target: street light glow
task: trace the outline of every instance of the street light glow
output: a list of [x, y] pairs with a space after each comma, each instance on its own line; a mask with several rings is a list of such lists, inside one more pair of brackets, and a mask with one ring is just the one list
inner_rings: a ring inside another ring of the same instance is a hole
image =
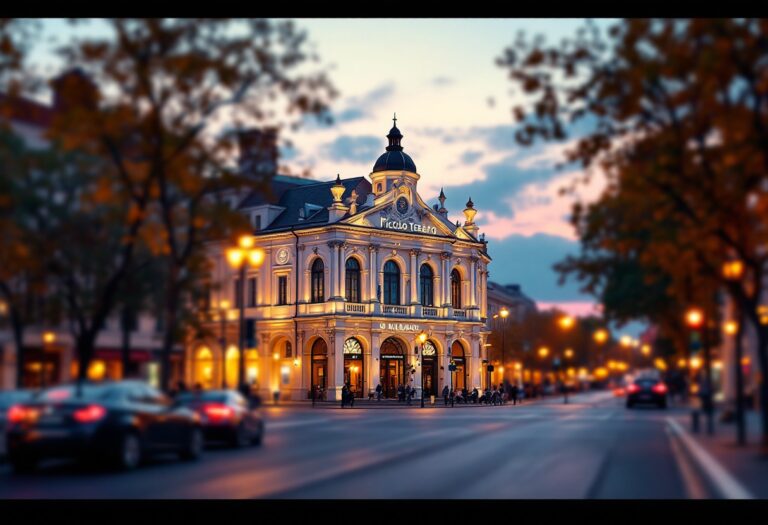
[[564, 353], [565, 357], [569, 359], [573, 357], [574, 353], [574, 352], [571, 348], [567, 348]]
[[686, 314], [686, 322], [689, 327], [696, 328], [701, 326], [703, 322], [703, 314], [700, 309], [692, 308]]
[[238, 245], [242, 248], [246, 250], [251, 248], [254, 246], [254, 242], [255, 242], [253, 237], [249, 235], [242, 235], [238, 240]]
[[236, 268], [240, 266], [245, 258], [245, 252], [239, 248], [228, 248], [226, 251], [226, 256], [227, 260], [232, 267]]
[[248, 251], [248, 256], [250, 264], [256, 268], [260, 267], [264, 260], [265, 256], [265, 252], [263, 248], [258, 247], [252, 249]]
[[736, 280], [740, 279], [743, 274], [744, 269], [743, 264], [740, 260], [736, 260], [732, 261], [729, 261], [723, 264], [722, 272], [724, 277], [728, 280]]
[[560, 326], [563, 330], [567, 330], [573, 327], [573, 326], [575, 322], [574, 318], [570, 316], [563, 316], [558, 321]]
[[509, 313], [510, 313], [508, 309], [505, 307], [503, 307], [500, 312], [501, 317], [504, 318], [508, 317]]
[[632, 344], [632, 338], [628, 335], [623, 335], [620, 340], [621, 345], [624, 347], [630, 347]]
[[650, 355], [651, 351], [651, 347], [650, 345], [646, 343], [647, 344], [643, 344], [641, 348], [641, 352], [646, 356]]
[[738, 329], [738, 323], [735, 321], [727, 321], [724, 325], [724, 330], [727, 335], [734, 335], [737, 333]]
[[545, 358], [549, 353], [549, 349], [546, 347], [541, 347], [538, 352], [540, 357]]
[[50, 331], [46, 331], [48, 332], [44, 332], [42, 338], [43, 338], [43, 342], [47, 344], [51, 344], [55, 342], [56, 338], [56, 334]]
[[595, 341], [599, 344], [603, 344], [604, 343], [608, 340], [609, 334], [605, 329], [599, 329], [594, 333], [593, 337]]
[[418, 337], [419, 342], [422, 344], [423, 344], [426, 342], [427, 338], [427, 334], [423, 332], [421, 332]]

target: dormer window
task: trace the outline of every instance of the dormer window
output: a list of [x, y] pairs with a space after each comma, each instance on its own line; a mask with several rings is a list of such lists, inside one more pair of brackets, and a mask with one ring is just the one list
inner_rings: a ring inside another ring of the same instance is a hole
[[383, 184], [379, 183], [377, 185], [377, 193], [381, 193], [382, 191], [382, 185]]

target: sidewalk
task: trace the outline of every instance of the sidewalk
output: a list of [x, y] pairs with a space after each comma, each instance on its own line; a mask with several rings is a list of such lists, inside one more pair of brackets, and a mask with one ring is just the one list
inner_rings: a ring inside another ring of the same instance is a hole
[[[746, 433], [746, 444], [742, 446], [737, 446], [737, 429], [735, 423], [723, 423], [718, 420], [721, 410], [717, 410], [714, 415], [714, 433], [710, 436], [707, 432], [706, 416], [701, 414], [698, 433], [693, 432], [691, 414], [695, 407], [690, 407], [685, 412], [672, 417], [693, 441], [700, 446], [724, 469], [723, 477], [727, 478], [727, 473], [753, 497], [763, 499], [768, 498], [768, 459], [760, 456], [758, 447], [761, 431], [761, 423], [759, 413], [753, 410], [747, 411], [745, 415]], [[715, 484], [723, 480], [714, 479]]]

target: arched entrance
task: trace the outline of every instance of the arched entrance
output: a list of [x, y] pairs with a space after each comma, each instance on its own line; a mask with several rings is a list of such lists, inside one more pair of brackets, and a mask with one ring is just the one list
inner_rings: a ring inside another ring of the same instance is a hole
[[[232, 389], [238, 388], [239, 380], [240, 352], [236, 346], [230, 345], [226, 350], [224, 362], [224, 383], [221, 387]], [[257, 382], [258, 370], [258, 350], [245, 350], [245, 380], [248, 385], [252, 385], [256, 384], [256, 388], [258, 388]]]
[[322, 338], [318, 338], [313, 343], [311, 347], [312, 379], [312, 388], [315, 389], [319, 386], [324, 392], [327, 388], [327, 355], [328, 351], [326, 342]]
[[199, 384], [202, 388], [207, 389], [213, 388], [213, 372], [214, 362], [212, 353], [208, 347], [201, 347], [197, 352], [195, 356], [194, 375], [193, 381], [195, 385]]
[[466, 363], [464, 349], [463, 345], [456, 339], [451, 346], [450, 356], [452, 362], [456, 367], [455, 371], [451, 372], [453, 389], [456, 390], [460, 390], [467, 387], [466, 376]]
[[380, 345], [380, 375], [384, 398], [397, 398], [397, 389], [400, 384], [405, 384], [405, 347], [399, 339], [390, 336]]
[[433, 341], [428, 340], [424, 343], [422, 357], [423, 355], [423, 387], [425, 396], [433, 395], [437, 396], [437, 353], [436, 346]]
[[344, 382], [349, 385], [354, 396], [359, 398], [363, 397], [364, 383], [364, 369], [363, 348], [359, 341], [355, 338], [350, 338], [345, 341], [343, 349], [344, 359]]

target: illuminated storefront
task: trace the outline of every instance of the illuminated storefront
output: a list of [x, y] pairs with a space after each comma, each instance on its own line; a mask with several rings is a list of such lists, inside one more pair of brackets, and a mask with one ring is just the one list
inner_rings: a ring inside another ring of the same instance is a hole
[[[218, 340], [238, 341], [237, 303], [244, 300], [248, 349], [258, 355], [255, 377], [248, 376], [248, 383], [268, 397], [277, 392], [284, 398], [309, 399], [311, 390], [321, 390], [326, 399], [339, 399], [342, 387], [347, 383], [356, 397], [368, 397], [380, 383], [385, 397], [396, 397], [399, 385], [411, 385], [420, 397], [423, 388], [426, 396], [437, 395], [452, 382], [455, 388], [483, 388], [488, 379], [482, 362], [486, 357], [486, 288], [489, 259], [486, 243], [474, 220], [477, 212], [470, 198], [463, 209], [464, 225], [449, 219], [442, 190], [434, 206], [426, 203], [416, 190], [420, 178], [412, 159], [402, 150], [400, 129], [393, 127], [387, 136], [389, 144], [369, 175], [319, 183], [279, 175], [275, 184], [281, 185], [272, 200], [245, 194], [231, 200], [254, 224], [254, 242], [266, 251], [262, 266], [246, 269], [246, 290], [243, 295], [237, 273], [225, 262], [223, 243], [211, 245], [212, 281], [219, 285], [210, 300], [213, 312], [220, 305], [231, 306], [221, 327], [212, 321], [211, 333], [223, 332]], [[228, 387], [237, 376], [236, 360], [228, 354], [223, 356], [220, 342], [212, 338], [208, 340], [190, 340], [187, 345], [187, 379], [194, 384], [213, 385], [218, 375], [216, 362], [222, 359], [233, 366], [226, 365]], [[212, 355], [198, 353], [204, 345]], [[454, 373], [448, 369], [452, 361], [458, 367]]]

